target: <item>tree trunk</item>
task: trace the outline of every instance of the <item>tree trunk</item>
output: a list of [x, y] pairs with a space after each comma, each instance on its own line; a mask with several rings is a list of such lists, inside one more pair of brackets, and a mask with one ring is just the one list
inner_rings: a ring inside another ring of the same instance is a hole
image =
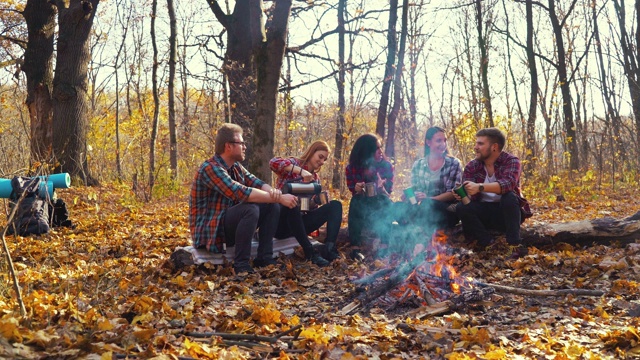
[[[217, 19], [226, 30], [227, 34], [227, 46], [223, 70], [227, 78], [229, 89], [229, 107], [231, 121], [241, 126], [244, 131], [244, 140], [249, 144], [253, 145], [253, 136], [254, 120], [257, 115], [256, 103], [257, 99], [256, 91], [257, 87], [256, 78], [255, 56], [259, 53], [263, 39], [261, 19], [264, 15], [262, 11], [262, 0], [237, 0], [233, 12], [230, 16], [223, 12], [216, 0], [206, 0]], [[255, 164], [259, 161], [253, 161], [254, 148], [250, 145], [246, 150], [247, 159]], [[250, 171], [256, 173], [256, 169], [249, 167]]]
[[389, 131], [386, 140], [385, 154], [391, 158], [395, 158], [395, 132], [396, 122], [400, 112], [400, 109], [403, 108], [402, 89], [402, 76], [404, 65], [404, 57], [408, 27], [408, 12], [409, 4], [408, 0], [403, 0], [403, 8], [400, 45], [398, 52], [398, 62], [396, 66], [394, 80], [394, 101], [392, 110], [388, 117], [388, 121]]
[[526, 49], [527, 59], [531, 83], [530, 82], [529, 106], [526, 131], [526, 140], [527, 152], [525, 169], [526, 175], [532, 175], [537, 166], [537, 157], [535, 128], [537, 115], [537, 98], [539, 89], [538, 74], [534, 50], [534, 44], [533, 15], [532, 2], [525, 1], [526, 11], [527, 35]]
[[288, 20], [291, 10], [292, 0], [280, 0], [275, 3], [272, 21], [269, 27], [268, 36], [257, 58], [258, 77], [257, 86], [258, 90], [257, 103], [257, 112], [253, 138], [254, 156], [249, 159], [249, 165], [255, 175], [270, 184], [272, 173], [269, 167], [269, 161], [273, 156], [274, 134], [279, 81], [287, 42]]
[[59, 24], [58, 49], [53, 87], [54, 104], [53, 109], [53, 134], [52, 139], [53, 153], [57, 162], [54, 172], [67, 172], [74, 177], [79, 177], [88, 185], [97, 185], [97, 181], [89, 173], [87, 163], [88, 106], [87, 91], [88, 84], [87, 77], [88, 64], [90, 59], [89, 38], [95, 14], [100, 0], [73, 0], [67, 1], [57, 0]]
[[335, 139], [334, 158], [334, 166], [332, 180], [332, 185], [334, 189], [339, 189], [342, 182], [343, 167], [342, 158], [344, 145], [345, 119], [345, 108], [346, 104], [345, 95], [345, 18], [346, 0], [339, 0], [338, 7], [338, 48], [339, 56], [338, 63], [339, 69], [337, 85], [338, 91], [338, 109], [336, 123]]
[[557, 68], [562, 96], [562, 105], [564, 121], [564, 130], [566, 133], [566, 142], [568, 146], [568, 150], [570, 155], [570, 170], [576, 170], [580, 167], [579, 156], [574, 119], [573, 108], [569, 79], [567, 75], [566, 53], [562, 31], [562, 26], [556, 13], [555, 0], [549, 0], [549, 14], [554, 34], [558, 59]]
[[636, 150], [636, 154], [640, 155], [640, 67], [638, 64], [640, 61], [640, 49], [637, 45], [640, 44], [640, 26], [638, 22], [640, 19], [640, 0], [635, 0], [636, 26], [635, 35], [636, 45], [628, 43], [629, 36], [626, 27], [626, 13], [624, 3], [620, 4], [619, 0], [614, 0], [620, 31], [620, 45], [623, 56], [623, 61], [624, 71], [629, 89], [631, 99], [633, 116], [635, 120]]
[[53, 115], [52, 91], [53, 83], [53, 51], [56, 7], [46, 0], [28, 0], [23, 13], [28, 28], [28, 41], [24, 56], [24, 63], [22, 67], [27, 79], [27, 98], [25, 102], [29, 110], [31, 139], [30, 152], [32, 162], [49, 162], [51, 156], [53, 129], [52, 125]]
[[152, 122], [152, 130], [149, 142], [150, 149], [149, 156], [148, 193], [145, 195], [149, 201], [152, 197], [156, 174], [155, 160], [156, 142], [158, 132], [159, 114], [159, 93], [157, 81], [158, 59], [158, 53], [155, 29], [155, 22], [157, 15], [157, 0], [153, 0], [152, 5], [151, 26], [150, 33], [153, 50], [152, 77], [152, 91], [154, 107]]
[[495, 126], [493, 119], [493, 113], [488, 78], [488, 66], [489, 60], [487, 52], [487, 46], [488, 48], [487, 40], [483, 31], [483, 23], [482, 0], [475, 0], [476, 20], [476, 24], [478, 35], [478, 43], [481, 57], [480, 60], [480, 72], [482, 84], [482, 101], [485, 108], [487, 118], [489, 126], [491, 127]]
[[381, 98], [377, 116], [376, 131], [381, 137], [385, 138], [385, 128], [387, 111], [389, 100], [389, 95], [393, 77], [396, 52], [397, 48], [396, 29], [397, 18], [398, 0], [390, 0], [389, 23], [387, 37], [387, 51], [388, 51], [381, 93]]
[[178, 176], [178, 155], [177, 132], [176, 120], [175, 97], [176, 58], [177, 46], [176, 42], [177, 34], [177, 22], [173, 0], [167, 0], [167, 5], [170, 22], [170, 30], [169, 45], [170, 49], [169, 54], [168, 102], [168, 119], [170, 147], [170, 157], [171, 179], [176, 180]]

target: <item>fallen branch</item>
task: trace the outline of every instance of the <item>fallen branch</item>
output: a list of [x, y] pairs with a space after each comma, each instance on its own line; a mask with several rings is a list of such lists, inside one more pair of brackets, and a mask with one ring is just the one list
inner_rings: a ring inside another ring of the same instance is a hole
[[526, 289], [488, 283], [474, 282], [477, 286], [494, 288], [496, 292], [507, 293], [530, 296], [564, 296], [568, 295], [581, 296], [601, 296], [605, 294], [605, 292], [600, 290], [578, 289], [567, 289], [545, 290], [540, 290]]
[[385, 276], [390, 273], [394, 271], [394, 269], [392, 268], [384, 268], [369, 275], [359, 279], [353, 281], [354, 284], [359, 285], [367, 285], [373, 283], [377, 278]]
[[253, 341], [260, 342], [276, 343], [280, 338], [292, 332], [299, 330], [303, 325], [297, 325], [297, 326], [275, 335], [276, 336], [261, 336], [253, 334], [234, 334], [230, 333], [208, 332], [203, 333], [193, 332], [188, 332], [184, 333], [184, 335], [196, 338], [202, 338], [219, 337], [225, 340]]

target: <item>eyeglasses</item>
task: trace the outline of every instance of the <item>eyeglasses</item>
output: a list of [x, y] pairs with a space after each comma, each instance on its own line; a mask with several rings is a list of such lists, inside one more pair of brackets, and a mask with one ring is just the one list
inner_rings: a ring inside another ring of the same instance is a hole
[[245, 146], [246, 148], [247, 144], [247, 143], [243, 141], [231, 141], [228, 143], [236, 144], [240, 144], [238, 145]]

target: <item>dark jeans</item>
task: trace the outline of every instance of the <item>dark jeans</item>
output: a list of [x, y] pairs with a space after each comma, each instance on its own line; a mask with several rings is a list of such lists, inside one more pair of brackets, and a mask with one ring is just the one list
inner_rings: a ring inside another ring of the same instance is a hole
[[502, 231], [506, 233], [506, 239], [509, 244], [516, 245], [521, 243], [520, 235], [521, 213], [518, 198], [514, 192], [510, 192], [502, 195], [500, 202], [491, 203], [489, 202], [473, 201], [466, 205], [458, 203], [456, 207], [456, 212], [461, 220], [465, 237], [468, 241], [475, 238], [480, 246], [488, 246], [493, 240], [487, 229]]
[[273, 203], [241, 203], [228, 208], [225, 214], [224, 222], [225, 239], [228, 247], [235, 245], [234, 267], [248, 266], [251, 254], [251, 244], [254, 233], [258, 228], [258, 246], [256, 259], [261, 260], [269, 259], [273, 257], [273, 238], [275, 234], [278, 222], [280, 211], [280, 205]]
[[388, 237], [393, 230], [392, 223], [398, 217], [397, 210], [397, 206], [387, 197], [383, 195], [379, 195], [372, 197], [368, 197], [361, 195], [354, 195], [351, 200], [349, 208], [348, 221], [349, 238], [351, 245], [358, 246], [362, 244], [362, 231], [366, 228], [374, 232], [375, 235], [381, 237]]
[[320, 228], [323, 224], [327, 223], [327, 233], [325, 243], [335, 243], [337, 238], [342, 219], [342, 204], [336, 200], [332, 200], [327, 204], [305, 213], [301, 212], [299, 207], [295, 207], [291, 209], [281, 206], [279, 223], [275, 237], [280, 239], [285, 238], [293, 235], [305, 251], [309, 257], [312, 251], [312, 247], [307, 234]]
[[417, 225], [423, 228], [428, 228], [428, 230], [432, 230], [446, 228], [453, 228], [459, 221], [458, 217], [455, 212], [448, 211], [447, 209], [452, 203], [429, 199], [424, 199], [419, 205], [411, 205], [410, 203], [404, 202], [398, 205], [401, 209], [402, 218], [401, 223], [409, 223]]

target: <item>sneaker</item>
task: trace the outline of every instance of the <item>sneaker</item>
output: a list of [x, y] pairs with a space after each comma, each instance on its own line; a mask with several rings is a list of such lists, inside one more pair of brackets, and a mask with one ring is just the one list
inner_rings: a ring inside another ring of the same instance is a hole
[[338, 254], [337, 250], [331, 250], [326, 254], [325, 259], [331, 262], [335, 260], [339, 257], [339, 252]]
[[278, 263], [277, 262], [274, 258], [268, 257], [270, 258], [262, 259], [254, 259], [253, 263], [254, 267], [259, 268], [266, 267], [270, 265], [275, 265]]
[[511, 250], [511, 253], [510, 258], [515, 260], [525, 256], [528, 255], [528, 251], [529, 252], [527, 247], [523, 245], [517, 245], [513, 246], [510, 246]]
[[255, 271], [249, 264], [245, 264], [245, 265], [234, 266], [234, 271], [236, 275], [239, 275], [243, 273], [252, 274], [256, 273], [255, 272]]
[[329, 265], [329, 261], [328, 261], [319, 254], [318, 253], [314, 253], [309, 259], [312, 263], [320, 267], [324, 267]]
[[356, 249], [352, 251], [351, 250], [350, 257], [351, 259], [359, 261], [364, 261], [365, 257], [363, 253]]

